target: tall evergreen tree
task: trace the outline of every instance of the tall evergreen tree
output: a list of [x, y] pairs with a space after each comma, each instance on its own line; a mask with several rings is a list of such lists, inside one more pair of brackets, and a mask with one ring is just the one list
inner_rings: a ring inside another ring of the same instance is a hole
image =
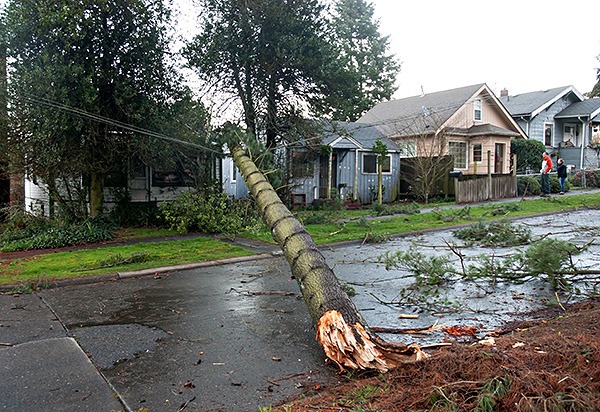
[[331, 34], [337, 57], [329, 67], [330, 77], [340, 79], [338, 84], [323, 100], [321, 110], [322, 114], [329, 115], [335, 120], [354, 121], [376, 104], [384, 100], [389, 100], [397, 88], [395, 82], [400, 69], [400, 65], [393, 55], [389, 54], [389, 36], [382, 36], [379, 32], [379, 23], [374, 17], [374, 7], [372, 3], [365, 0], [336, 0], [333, 16], [331, 23]]
[[[596, 68], [596, 76], [597, 82], [589, 93], [585, 95], [590, 98], [596, 97], [600, 97], [600, 68]], [[599, 62], [600, 62], [600, 54], [596, 57]]]
[[293, 121], [314, 99], [324, 94], [324, 64], [331, 58], [330, 47], [325, 36], [325, 22], [322, 16], [323, 6], [319, 0], [258, 0], [250, 2], [243, 0], [201, 0], [200, 5], [201, 33], [189, 43], [184, 53], [190, 65], [213, 91], [235, 99], [241, 106], [246, 127], [256, 137], [263, 137], [268, 147], [274, 147], [283, 133], [289, 128]]
[[[70, 214], [76, 214], [87, 208], [74, 209], [62, 196], [77, 189], [89, 190], [89, 209], [94, 217], [101, 211], [103, 194], [103, 176], [117, 166], [123, 166], [133, 154], [146, 159], [156, 156], [164, 149], [158, 143], [121, 128], [120, 123], [159, 130], [169, 114], [169, 104], [181, 98], [182, 90], [169, 56], [169, 11], [162, 0], [80, 0], [11, 0], [7, 7], [8, 50], [10, 69], [10, 109], [13, 115], [11, 144], [16, 148], [17, 158], [23, 161], [27, 174], [48, 185], [51, 197]], [[88, 176], [89, 187], [72, 187], [70, 191], [59, 188], [56, 183], [81, 182], [81, 176]], [[98, 121], [93, 121], [84, 113], [96, 115]], [[111, 119], [112, 123], [100, 120]]]
[[6, 40], [6, 34], [4, 10], [0, 6], [0, 175], [4, 173], [4, 168], [7, 163], [6, 153], [7, 133], [7, 124], [8, 120], [7, 111], [7, 69], [6, 64], [7, 60], [6, 49], [7, 51]]

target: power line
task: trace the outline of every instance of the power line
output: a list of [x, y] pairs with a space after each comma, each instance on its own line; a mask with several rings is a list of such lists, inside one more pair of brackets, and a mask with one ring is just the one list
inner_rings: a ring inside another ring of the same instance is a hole
[[116, 120], [107, 117], [92, 113], [60, 103], [28, 94], [21, 94], [20, 96], [28, 101], [81, 117], [98, 123], [105, 124], [151, 137], [184, 145], [221, 155], [222, 152], [196, 143], [184, 141], [161, 133], [156, 132]]

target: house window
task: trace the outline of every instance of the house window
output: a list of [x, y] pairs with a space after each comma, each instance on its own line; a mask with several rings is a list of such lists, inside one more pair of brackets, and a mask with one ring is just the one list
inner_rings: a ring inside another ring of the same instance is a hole
[[453, 156], [454, 162], [454, 169], [467, 169], [467, 142], [449, 142], [449, 155]]
[[194, 174], [190, 168], [186, 168], [182, 163], [178, 162], [172, 169], [162, 170], [155, 170], [152, 176], [152, 186], [159, 187], [191, 187], [194, 183]]
[[551, 124], [545, 124], [544, 127], [544, 144], [547, 146], [552, 146], [553, 144], [553, 125]]
[[474, 144], [473, 147], [473, 162], [481, 162], [482, 160], [482, 144]]
[[482, 119], [482, 101], [479, 99], [478, 99], [474, 101], [474, 120], [479, 121], [483, 120]]
[[231, 159], [230, 176], [230, 182], [232, 183], [236, 183], [237, 176], [238, 172], [238, 169], [233, 160], [234, 159]]
[[306, 178], [314, 176], [314, 163], [316, 156], [313, 152], [299, 151], [293, 151], [291, 154], [291, 174], [293, 178]]
[[413, 141], [402, 141], [397, 143], [397, 146], [399, 146], [399, 150], [401, 158], [402, 157], [416, 157], [416, 143]]
[[[362, 159], [362, 174], [377, 174], [377, 154], [368, 154], [364, 153]], [[386, 159], [384, 160], [382, 169], [383, 173], [391, 173], [391, 155], [387, 155]]]

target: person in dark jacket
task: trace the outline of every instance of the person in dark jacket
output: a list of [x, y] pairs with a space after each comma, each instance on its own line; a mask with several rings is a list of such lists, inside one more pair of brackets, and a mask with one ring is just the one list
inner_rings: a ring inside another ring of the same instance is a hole
[[560, 185], [560, 193], [561, 195], [565, 193], [565, 183], [567, 176], [567, 168], [562, 158], [559, 158], [557, 162], [557, 174]]

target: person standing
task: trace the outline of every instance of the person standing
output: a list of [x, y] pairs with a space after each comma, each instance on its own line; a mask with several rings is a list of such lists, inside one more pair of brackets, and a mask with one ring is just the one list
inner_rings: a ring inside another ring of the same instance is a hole
[[557, 162], [557, 174], [560, 186], [560, 193], [562, 196], [565, 192], [565, 183], [567, 176], [567, 168], [562, 158], [559, 158]]
[[546, 197], [550, 196], [550, 183], [549, 174], [552, 169], [552, 161], [550, 157], [547, 152], [543, 152], [542, 159], [542, 166], [540, 171], [541, 175], [541, 183], [542, 197]]

